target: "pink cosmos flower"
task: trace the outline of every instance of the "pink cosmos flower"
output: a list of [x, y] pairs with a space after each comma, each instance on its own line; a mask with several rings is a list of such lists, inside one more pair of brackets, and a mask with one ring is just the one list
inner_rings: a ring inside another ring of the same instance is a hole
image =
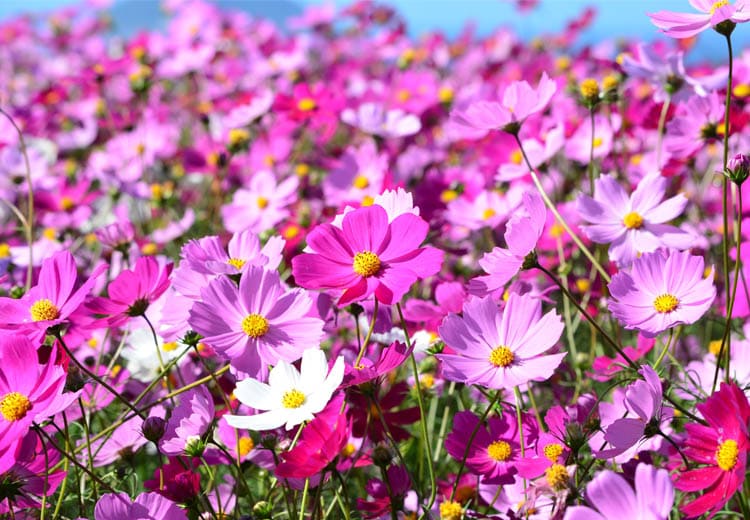
[[689, 0], [690, 4], [701, 13], [680, 13], [668, 11], [661, 11], [648, 14], [654, 24], [666, 35], [677, 39], [690, 38], [711, 27], [715, 27], [723, 22], [728, 21], [735, 23], [742, 23], [750, 20], [750, 5], [744, 0], [737, 0], [733, 3], [728, 0]]
[[148, 492], [140, 494], [134, 501], [125, 493], [109, 493], [101, 496], [95, 507], [94, 514], [94, 520], [120, 520], [124, 519], [161, 520], [187, 520], [187, 514], [178, 505], [167, 498], [157, 493]]
[[371, 102], [360, 105], [357, 109], [347, 108], [341, 114], [342, 121], [361, 130], [366, 133], [386, 138], [406, 137], [418, 133], [421, 129], [421, 121], [416, 115], [406, 113], [402, 110], [398, 109], [387, 110], [382, 104]]
[[323, 335], [323, 321], [316, 317], [309, 316], [313, 303], [312, 298], [302, 289], [285, 290], [277, 273], [258, 266], [251, 266], [241, 277], [239, 287], [227, 277], [214, 279], [202, 292], [203, 301], [195, 303], [190, 311], [189, 323], [196, 331], [204, 336], [204, 341], [229, 359], [232, 366], [254, 377], [265, 377], [265, 370], [268, 365], [275, 365], [281, 360], [292, 362], [300, 358], [304, 349], [313, 346], [317, 347]]
[[37, 284], [20, 299], [0, 298], [0, 329], [11, 329], [27, 335], [34, 342], [41, 342], [49, 328], [66, 322], [72, 313], [77, 310], [93, 287], [98, 276], [107, 268], [103, 263], [93, 270], [90, 276], [78, 289], [74, 290], [77, 279], [77, 271], [74, 258], [69, 251], [61, 251], [43, 261]]
[[545, 432], [541, 432], [534, 446], [526, 450], [526, 454], [517, 461], [516, 466], [518, 473], [521, 477], [530, 479], [535, 478], [541, 475], [550, 467], [555, 464], [564, 465], [570, 450], [558, 437], [550, 433]]
[[0, 337], [0, 472], [8, 468], [15, 459], [16, 451], [33, 422], [41, 422], [67, 408], [76, 398], [79, 393], [63, 393], [66, 380], [66, 373], [63, 367], [52, 362], [55, 358], [54, 350], [49, 362], [40, 365], [36, 347], [25, 336], [2, 333]]
[[205, 434], [214, 418], [215, 410], [212, 396], [205, 386], [201, 386], [180, 396], [180, 403], [173, 411], [167, 422], [165, 433], [159, 442], [159, 450], [169, 456], [183, 455], [190, 450], [190, 445]]
[[337, 165], [324, 180], [323, 186], [326, 203], [330, 205], [339, 205], [349, 202], [363, 203], [365, 201], [371, 201], [381, 193], [385, 175], [388, 169], [388, 156], [378, 152], [375, 142], [367, 139], [361, 146], [347, 148]]
[[540, 112], [546, 107], [557, 90], [557, 82], [550, 80], [545, 71], [542, 75], [536, 90], [525, 81], [514, 81], [504, 90], [501, 101], [478, 101], [471, 103], [466, 109], [453, 111], [450, 117], [459, 125], [482, 130], [502, 130], [512, 133], [516, 133], [526, 118], [535, 113]]
[[560, 317], [552, 310], [542, 317], [540, 300], [530, 296], [513, 293], [509, 297], [505, 309], [501, 311], [490, 297], [473, 299], [463, 305], [463, 316], [452, 314], [447, 317], [439, 329], [440, 336], [455, 354], [441, 354], [436, 356], [441, 360], [445, 379], [470, 384], [476, 384], [495, 389], [512, 388], [533, 381], [542, 381], [549, 378], [565, 357], [565, 353], [542, 355], [556, 344], [562, 333], [564, 326]]
[[578, 506], [569, 507], [565, 513], [564, 520], [605, 520], [619, 518], [658, 520], [668, 520], [674, 500], [674, 490], [667, 470], [641, 463], [635, 469], [635, 492], [623, 477], [609, 470], [600, 471], [586, 487], [585, 498], [594, 507]]
[[710, 518], [727, 503], [744, 482], [748, 449], [750, 445], [747, 426], [750, 415], [750, 405], [744, 393], [734, 384], [729, 385], [722, 382], [721, 388], [702, 403], [696, 406], [708, 425], [693, 423], [684, 425], [687, 435], [682, 449], [685, 456], [704, 466], [686, 471], [683, 466], [674, 477], [675, 487], [684, 492], [693, 492], [705, 490], [704, 494], [681, 507], [681, 511], [689, 518], [696, 517], [708, 512]]
[[259, 171], [253, 175], [247, 188], [243, 188], [236, 191], [230, 204], [224, 206], [221, 211], [223, 221], [226, 228], [233, 233], [249, 229], [257, 234], [274, 227], [290, 215], [288, 208], [296, 199], [299, 180], [295, 175], [279, 182], [273, 174], [267, 171]]
[[341, 388], [358, 385], [368, 381], [371, 381], [380, 376], [389, 373], [394, 370], [399, 366], [410, 356], [414, 349], [414, 344], [408, 349], [404, 343], [394, 342], [389, 346], [384, 348], [380, 351], [378, 359], [374, 362], [364, 356], [358, 366], [346, 366]]
[[86, 305], [92, 312], [109, 316], [107, 321], [110, 326], [120, 326], [127, 322], [130, 317], [142, 316], [151, 304], [163, 294], [169, 286], [169, 276], [172, 270], [173, 264], [158, 260], [149, 256], [139, 257], [133, 270], [124, 270], [108, 285], [108, 298], [98, 297]]
[[308, 246], [314, 252], [298, 255], [291, 260], [295, 281], [303, 287], [314, 289], [336, 289], [344, 291], [338, 302], [339, 307], [355, 301], [361, 301], [374, 294], [380, 303], [393, 304], [399, 301], [415, 281], [434, 275], [439, 271], [443, 258], [443, 252], [431, 247], [419, 247], [426, 237], [429, 226], [423, 219], [411, 213], [402, 214], [389, 223], [386, 210], [377, 205], [357, 209], [346, 214], [339, 229], [330, 224], [323, 224], [315, 228], [307, 237]]
[[673, 158], [687, 158], [705, 148], [706, 144], [718, 137], [717, 128], [724, 125], [724, 105], [717, 92], [713, 91], [705, 97], [693, 96], [679, 106], [677, 114], [668, 122], [664, 139], [664, 148]]
[[495, 247], [491, 252], [485, 253], [478, 263], [488, 275], [473, 278], [470, 282], [469, 292], [476, 295], [483, 296], [503, 288], [508, 281], [522, 268], [527, 256], [533, 251], [546, 223], [546, 209], [543, 201], [537, 192], [526, 192], [522, 198], [523, 211], [515, 213], [506, 227], [505, 238], [508, 249]]
[[694, 323], [708, 310], [716, 295], [716, 291], [713, 281], [713, 267], [707, 275], [704, 272], [704, 259], [686, 252], [660, 250], [653, 253], [646, 253], [634, 261], [630, 270], [618, 272], [612, 279], [608, 287], [612, 297], [608, 305], [611, 312], [627, 329], [638, 329], [647, 337], [652, 337], [676, 325]]
[[624, 189], [611, 175], [602, 175], [596, 180], [594, 198], [581, 194], [577, 200], [577, 209], [582, 218], [592, 224], [581, 227], [591, 240], [597, 243], [610, 243], [609, 256], [621, 266], [629, 266], [640, 253], [650, 253], [661, 247], [684, 249], [690, 248], [694, 241], [690, 234], [664, 223], [679, 216], [683, 211], [688, 201], [684, 195], [680, 194], [662, 201], [667, 187], [668, 179], [658, 174], [653, 174], [643, 178], [629, 198]]
[[[485, 425], [479, 426], [479, 417], [469, 411], [461, 411], [454, 416], [453, 430], [446, 438], [445, 443], [446, 451], [455, 459], [461, 461], [466, 456], [466, 468], [474, 473], [482, 476], [486, 483], [511, 483], [517, 471], [516, 464], [521, 459], [521, 444], [516, 417], [511, 413], [505, 413], [500, 417], [490, 417]], [[524, 426], [524, 441], [526, 450], [533, 446], [537, 433], [531, 422], [527, 420]], [[467, 450], [467, 442], [476, 428], [477, 432], [468, 448], [468, 455], [464, 456]]]

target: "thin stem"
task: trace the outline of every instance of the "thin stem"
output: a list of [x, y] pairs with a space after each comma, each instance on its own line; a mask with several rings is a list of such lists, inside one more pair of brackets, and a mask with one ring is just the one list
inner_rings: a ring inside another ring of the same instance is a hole
[[594, 151], [596, 146], [595, 131], [595, 109], [592, 107], [589, 112], [590, 114], [591, 136], [590, 150], [589, 163], [587, 167], [587, 172], [589, 180], [590, 194], [593, 198], [595, 189], [594, 178]]
[[[522, 405], [522, 397], [518, 386], [514, 387], [515, 405], [517, 420], [517, 424], [519, 436], [521, 453], [521, 458], [525, 457], [525, 441], [523, 432], [522, 413], [521, 407]], [[523, 486], [524, 496], [526, 496], [527, 485], [525, 477], [523, 480]]]
[[671, 346], [674, 334], [674, 329], [669, 329], [669, 335], [668, 339], [658, 357], [654, 363], [653, 367], [656, 369], [660, 364], [668, 351], [670, 346]]
[[517, 134], [513, 134], [516, 140], [534, 183], [547, 207], [553, 214], [561, 225], [584, 255], [588, 258], [592, 265], [606, 282], [610, 282], [611, 278], [591, 252], [569, 226], [546, 193], [529, 159]]
[[662, 165], [661, 160], [663, 148], [663, 140], [666, 121], [671, 102], [671, 95], [668, 94], [662, 106], [657, 129], [656, 159], [656, 164], [658, 169], [661, 170]]
[[359, 352], [354, 364], [354, 367], [359, 367], [360, 362], [364, 355], [372, 334], [373, 333], [379, 307], [379, 302], [376, 297], [374, 300], [373, 312], [371, 320], [368, 331]]

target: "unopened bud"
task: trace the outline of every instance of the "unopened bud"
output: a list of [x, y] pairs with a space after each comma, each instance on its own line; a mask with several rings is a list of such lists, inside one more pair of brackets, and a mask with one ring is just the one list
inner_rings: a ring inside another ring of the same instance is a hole
[[166, 427], [166, 421], [160, 417], [153, 416], [147, 418], [143, 423], [142, 428], [142, 432], [145, 438], [152, 442], [157, 443], [164, 435]]
[[739, 186], [747, 179], [750, 174], [750, 157], [743, 154], [737, 154], [729, 160], [725, 174], [732, 181]]

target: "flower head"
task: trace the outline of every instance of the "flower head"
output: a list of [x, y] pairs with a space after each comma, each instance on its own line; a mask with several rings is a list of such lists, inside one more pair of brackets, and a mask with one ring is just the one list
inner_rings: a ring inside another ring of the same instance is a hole
[[692, 37], [711, 27], [723, 30], [721, 24], [729, 22], [733, 28], [735, 24], [750, 21], [750, 7], [745, 0], [738, 0], [733, 2], [729, 0], [690, 0], [690, 4], [701, 12], [697, 13], [680, 13], [668, 11], [661, 11], [648, 14], [652, 21], [662, 32], [668, 36], [680, 39]]
[[618, 320], [628, 329], [639, 329], [644, 336], [652, 337], [676, 325], [694, 323], [708, 310], [715, 297], [716, 291], [713, 281], [713, 269], [705, 276], [703, 258], [685, 252], [661, 250], [653, 253], [647, 253], [636, 259], [628, 272], [622, 271], [613, 276], [609, 288], [612, 298], [609, 303], [609, 309]]
[[344, 369], [344, 357], [338, 357], [329, 373], [328, 365], [324, 351], [309, 349], [304, 351], [300, 370], [283, 360], [271, 369], [267, 384], [251, 378], [238, 381], [234, 394], [240, 402], [263, 413], [249, 416], [225, 415], [226, 421], [233, 427], [259, 431], [274, 429], [284, 425], [287, 430], [305, 421], [311, 420], [326, 406], [343, 379]]

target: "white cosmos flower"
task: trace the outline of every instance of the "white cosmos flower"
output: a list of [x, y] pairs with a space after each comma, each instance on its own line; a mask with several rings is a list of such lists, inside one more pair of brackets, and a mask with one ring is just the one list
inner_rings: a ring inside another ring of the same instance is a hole
[[240, 402], [263, 413], [251, 416], [225, 415], [228, 424], [233, 427], [258, 431], [275, 429], [284, 424], [287, 430], [305, 421], [310, 420], [327, 405], [332, 395], [342, 381], [344, 373], [344, 360], [342, 356], [338, 357], [329, 374], [325, 353], [317, 349], [308, 349], [302, 354], [301, 370], [282, 360], [270, 372], [267, 384], [251, 378], [237, 382], [234, 394]]

